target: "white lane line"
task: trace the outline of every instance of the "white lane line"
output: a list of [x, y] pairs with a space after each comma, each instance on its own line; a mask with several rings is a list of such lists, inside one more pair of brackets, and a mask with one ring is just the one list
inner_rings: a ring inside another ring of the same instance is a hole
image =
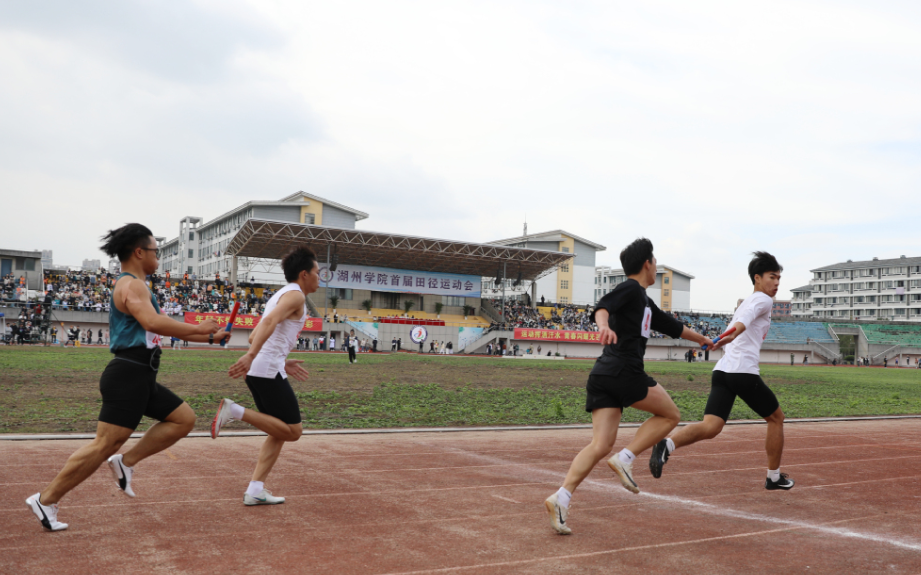
[[[122, 503], [102, 504], [66, 505], [66, 509], [108, 507], [117, 507], [141, 505], [183, 505], [193, 503], [208, 503], [226, 501], [239, 501], [241, 498], [226, 498], [183, 500], [151, 501], [134, 501]], [[549, 485], [548, 481], [531, 482], [485, 485], [433, 488], [412, 488], [413, 493], [465, 490], [496, 489], [501, 488], [540, 485]], [[360, 491], [325, 493], [314, 493], [298, 495], [286, 495], [287, 498], [294, 498], [340, 497], [345, 496], [349, 497], [390, 494], [406, 494], [406, 488], [375, 491]], [[22, 507], [0, 509], [0, 513], [9, 512], [14, 512], [18, 513], [22, 511]]]
[[491, 494], [492, 497], [509, 502], [517, 504], [520, 504], [521, 502], [508, 498], [500, 496], [495, 494]]
[[[890, 545], [895, 547], [917, 551], [921, 551], [921, 541], [905, 538], [896, 538], [850, 530], [826, 527], [821, 524], [787, 519], [737, 510], [721, 505], [716, 505], [690, 499], [641, 491], [639, 495], [653, 500], [681, 506], [715, 516], [786, 525], [792, 528], [807, 529], [846, 538], [852, 538]], [[628, 496], [626, 491], [618, 487], [613, 489], [611, 484], [587, 478], [580, 487], [590, 487], [606, 494]], [[555, 478], [559, 483], [566, 476], [562, 473], [556, 472], [537, 467], [526, 468], [522, 466], [515, 467], [529, 471], [530, 479], [544, 477], [549, 481]], [[472, 460], [491, 461], [497, 459], [489, 456], [471, 454]], [[465, 451], [457, 448], [457, 452]]]
[[[419, 575], [431, 573], [443, 573], [490, 568], [515, 566], [554, 561], [562, 561], [637, 551], [690, 545], [750, 537], [790, 531], [797, 528], [794, 527], [783, 528], [755, 531], [745, 533], [675, 542], [653, 544], [565, 555], [560, 555], [536, 558], [492, 563], [429, 569], [418, 571], [394, 572], [383, 575]], [[879, 515], [828, 522], [820, 525], [831, 525], [837, 523], [862, 520], [878, 517], [881, 515]], [[836, 529], [829, 526], [828, 529]]]

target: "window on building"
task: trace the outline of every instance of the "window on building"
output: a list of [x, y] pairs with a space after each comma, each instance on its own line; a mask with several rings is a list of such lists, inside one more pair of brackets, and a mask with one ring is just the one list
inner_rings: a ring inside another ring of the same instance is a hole
[[462, 307], [466, 305], [466, 301], [464, 297], [460, 296], [442, 296], [442, 302], [445, 306], [449, 306]]
[[562, 252], [566, 253], [570, 253], [570, 248], [568, 247], [563, 247], [561, 248]]
[[664, 289], [663, 292], [663, 296], [669, 296], [670, 289]]
[[663, 282], [667, 285], [670, 283], [670, 277], [666, 276], [665, 275]]
[[34, 271], [35, 269], [35, 265], [36, 259], [26, 258], [24, 264], [25, 262], [25, 271]]
[[315, 214], [307, 213], [306, 212], [303, 216], [303, 223], [308, 224], [314, 224], [315, 222]]
[[190, 231], [189, 234], [189, 241], [195, 240], [194, 239], [194, 232]]
[[569, 289], [569, 281], [567, 280], [561, 280], [561, 281], [560, 285], [561, 289]]
[[568, 273], [569, 271], [569, 265], [568, 263], [566, 264], [562, 264], [561, 267], [561, 271], [565, 273]]
[[189, 249], [188, 252], [188, 258], [194, 258], [194, 251], [193, 249]]
[[560, 303], [565, 303], [563, 304], [569, 303], [569, 301], [568, 297], [564, 297], [566, 296], [560, 298]]

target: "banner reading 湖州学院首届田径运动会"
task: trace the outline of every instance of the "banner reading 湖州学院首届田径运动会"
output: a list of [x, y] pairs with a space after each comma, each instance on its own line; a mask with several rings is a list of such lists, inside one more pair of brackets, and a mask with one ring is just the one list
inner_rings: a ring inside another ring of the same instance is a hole
[[361, 289], [381, 291], [477, 298], [481, 298], [481, 277], [468, 275], [383, 268], [345, 264], [338, 264], [336, 271], [329, 271], [329, 264], [319, 263], [321, 284], [330, 288]]

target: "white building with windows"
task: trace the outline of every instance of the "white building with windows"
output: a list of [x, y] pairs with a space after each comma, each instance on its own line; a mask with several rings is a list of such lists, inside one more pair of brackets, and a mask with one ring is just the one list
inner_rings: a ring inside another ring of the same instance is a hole
[[795, 318], [812, 317], [812, 285], [805, 285], [791, 290], [792, 294], [791, 316]]
[[807, 315], [829, 321], [862, 320], [921, 321], [921, 257], [903, 257], [883, 260], [877, 258], [867, 261], [849, 261], [812, 269], [813, 277], [809, 284], [810, 292], [804, 292], [805, 286], [794, 291], [794, 315], [803, 316]]
[[[658, 265], [655, 283], [647, 288], [647, 295], [662, 311], [691, 311], [690, 296], [691, 280], [696, 278], [689, 274], [668, 266]], [[594, 303], [598, 302], [603, 296], [613, 290], [617, 284], [625, 282], [627, 277], [623, 269], [617, 269], [604, 266], [595, 267]]]
[[[301, 191], [276, 201], [250, 201], [207, 222], [202, 217], [186, 216], [180, 222], [179, 235], [171, 240], [158, 242], [161, 252], [159, 273], [169, 272], [176, 277], [185, 274], [211, 278], [220, 273], [223, 278], [229, 278], [233, 259], [225, 254], [229, 242], [246, 221], [253, 218], [312, 224], [339, 228], [354, 229], [357, 221], [368, 218], [368, 214], [320, 197]], [[238, 263], [239, 278], [279, 281], [280, 270], [260, 268], [243, 258]]]

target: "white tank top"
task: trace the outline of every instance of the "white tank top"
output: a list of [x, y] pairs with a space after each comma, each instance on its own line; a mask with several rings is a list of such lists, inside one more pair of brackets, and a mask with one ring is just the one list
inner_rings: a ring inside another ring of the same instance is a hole
[[[298, 335], [302, 331], [308, 316], [305, 301], [302, 314], [299, 320], [287, 319], [280, 321], [255, 358], [247, 375], [257, 377], [274, 379], [278, 373], [284, 378], [288, 377], [285, 371], [285, 361], [290, 351], [295, 348]], [[267, 303], [262, 319], [264, 320], [275, 308], [280, 298], [285, 294], [292, 291], [297, 291], [302, 295], [300, 288], [296, 283], [291, 283], [279, 290]]]

